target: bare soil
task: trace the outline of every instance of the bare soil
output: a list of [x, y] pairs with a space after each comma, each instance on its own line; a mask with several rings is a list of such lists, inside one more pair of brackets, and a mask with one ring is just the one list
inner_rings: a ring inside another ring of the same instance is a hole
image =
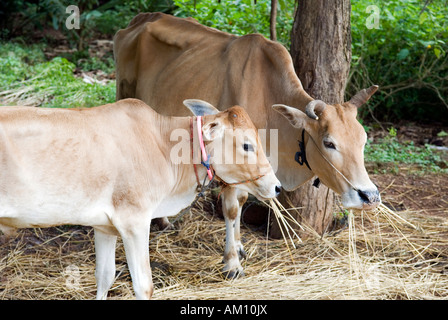
[[[399, 211], [411, 210], [430, 215], [448, 217], [448, 174], [425, 172], [420, 168], [410, 165], [400, 165], [398, 173], [378, 174], [370, 174], [371, 178], [379, 187], [384, 202], [392, 209]], [[448, 161], [448, 136], [440, 133], [448, 133], [448, 128], [440, 124], [419, 124], [407, 122], [403, 122], [392, 126], [397, 130], [397, 139], [401, 142], [408, 142], [412, 141], [417, 146], [423, 146], [428, 144], [432, 146], [444, 149], [440, 151], [442, 162], [436, 164], [442, 168], [446, 168]], [[377, 130], [369, 133], [369, 138], [376, 140], [383, 137], [389, 133], [385, 130]], [[367, 164], [368, 172], [374, 172], [373, 167], [378, 168], [378, 164]], [[388, 164], [380, 164], [381, 169], [387, 169]]]
[[408, 174], [401, 172], [397, 174], [379, 174], [371, 175], [372, 180], [378, 185], [385, 204], [396, 211], [403, 211], [407, 210], [414, 211], [418, 211], [425, 214], [439, 216], [448, 217], [448, 175], [444, 174], [429, 173], [421, 174]]

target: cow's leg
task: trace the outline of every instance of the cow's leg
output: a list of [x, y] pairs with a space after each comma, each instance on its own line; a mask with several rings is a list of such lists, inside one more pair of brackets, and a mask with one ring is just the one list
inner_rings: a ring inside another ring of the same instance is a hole
[[101, 231], [95, 228], [95, 242], [96, 264], [96, 268], [95, 273], [97, 285], [97, 299], [102, 300], [106, 299], [108, 291], [112, 285], [114, 281], [115, 275], [115, 252], [117, 236], [108, 234]]
[[246, 253], [242, 244], [241, 239], [241, 235], [240, 230], [241, 220], [242, 208], [243, 206], [246, 202], [248, 198], [248, 193], [243, 191], [239, 191], [238, 198], [237, 196], [239, 206], [238, 211], [237, 217], [235, 220], [234, 228], [235, 230], [235, 236], [234, 234], [235, 239], [235, 243], [237, 252], [240, 260], [246, 258]]
[[235, 188], [227, 187], [222, 192], [223, 215], [224, 215], [226, 226], [226, 244], [224, 254], [224, 261], [225, 265], [223, 271], [227, 278], [235, 278], [239, 276], [244, 276], [243, 268], [241, 266], [239, 257], [245, 255], [243, 247], [241, 243], [240, 234], [240, 224], [239, 220], [241, 215], [241, 207], [247, 199], [247, 193], [239, 190]]
[[127, 261], [131, 276], [135, 293], [137, 299], [141, 300], [150, 299], [153, 292], [153, 288], [152, 277], [149, 258], [149, 241], [150, 219], [146, 219], [143, 215], [136, 214], [133, 219], [129, 217], [130, 215], [128, 214], [125, 221], [122, 221], [121, 226], [115, 225], [122, 238], [125, 249]]

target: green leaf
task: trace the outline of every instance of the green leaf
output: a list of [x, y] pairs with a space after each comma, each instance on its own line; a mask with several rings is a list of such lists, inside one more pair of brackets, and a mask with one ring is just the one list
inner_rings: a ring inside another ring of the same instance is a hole
[[58, 20], [56, 16], [53, 16], [52, 19], [53, 28], [56, 30], [60, 29], [59, 28]]
[[428, 18], [428, 14], [426, 11], [422, 13], [419, 17], [419, 23], [420, 25], [424, 23], [427, 19]]
[[434, 48], [434, 54], [435, 54], [437, 58], [439, 58], [441, 54], [441, 50], [437, 48]]
[[419, 44], [420, 42], [424, 47], [428, 47], [430, 44], [430, 46], [434, 45], [435, 42], [433, 41], [428, 41], [418, 40]]
[[402, 60], [406, 58], [409, 54], [410, 53], [408, 49], [404, 48], [405, 49], [401, 49], [399, 53], [397, 55], [398, 60]]
[[396, 20], [394, 16], [390, 11], [389, 9], [385, 9], [384, 12], [386, 13], [387, 19], [388, 20], [392, 21]]

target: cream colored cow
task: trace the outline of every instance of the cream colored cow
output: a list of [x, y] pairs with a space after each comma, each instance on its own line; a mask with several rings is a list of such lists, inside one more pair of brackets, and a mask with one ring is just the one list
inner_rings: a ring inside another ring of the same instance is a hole
[[[0, 107], [0, 228], [6, 235], [18, 228], [47, 227], [68, 224], [92, 226], [95, 231], [97, 298], [104, 299], [115, 278], [115, 245], [118, 234], [122, 237], [136, 297], [140, 299], [150, 298], [153, 291], [148, 246], [151, 219], [174, 215], [187, 206], [196, 198], [198, 184], [195, 172], [195, 166], [201, 181], [206, 175], [206, 168], [201, 165], [194, 166], [192, 161], [179, 161], [177, 150], [186, 149], [188, 153], [201, 154], [197, 138], [202, 136], [204, 143], [203, 150], [209, 155], [216, 178], [228, 183], [248, 182], [238, 186], [262, 199], [274, 198], [280, 190], [280, 184], [266, 158], [254, 126], [243, 108], [236, 106], [221, 112], [205, 102], [194, 100], [185, 102], [192, 112], [203, 117], [172, 117], [160, 115], [144, 103], [135, 99], [126, 99], [116, 103], [87, 109], [54, 109], [19, 107]], [[213, 162], [213, 155], [219, 147], [224, 147], [223, 153], [232, 153], [250, 161], [241, 164]], [[246, 135], [243, 143], [234, 142], [233, 131], [243, 128]]]

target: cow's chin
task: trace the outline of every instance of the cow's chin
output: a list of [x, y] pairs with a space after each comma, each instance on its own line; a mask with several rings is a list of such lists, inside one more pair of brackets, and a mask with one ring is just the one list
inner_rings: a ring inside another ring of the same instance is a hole
[[266, 201], [276, 197], [276, 194], [271, 192], [272, 193], [265, 191], [267, 190], [262, 190], [250, 188], [246, 186], [239, 186], [239, 188], [251, 194], [256, 197], [259, 201]]
[[380, 198], [376, 201], [372, 202], [367, 202], [363, 199], [360, 196], [355, 190], [351, 190], [342, 194], [341, 193], [341, 198], [342, 206], [346, 209], [364, 210], [368, 211], [376, 209], [381, 203], [381, 199]]
[[253, 195], [260, 201], [265, 201], [269, 200], [273, 198], [275, 198], [275, 196], [267, 196], [256, 194]]
[[249, 193], [255, 196], [258, 200], [263, 201], [267, 200], [272, 199], [278, 196], [282, 188], [280, 181], [279, 181], [272, 171], [258, 179], [253, 179], [253, 181], [249, 181], [249, 179], [246, 183], [242, 183], [235, 185], [240, 189]]
[[245, 185], [241, 185], [237, 186], [241, 189], [251, 194], [256, 197], [259, 201], [264, 201], [269, 200], [274, 198], [278, 195], [275, 191], [275, 187], [267, 188], [258, 188], [260, 187], [254, 188], [250, 188], [247, 184]]

